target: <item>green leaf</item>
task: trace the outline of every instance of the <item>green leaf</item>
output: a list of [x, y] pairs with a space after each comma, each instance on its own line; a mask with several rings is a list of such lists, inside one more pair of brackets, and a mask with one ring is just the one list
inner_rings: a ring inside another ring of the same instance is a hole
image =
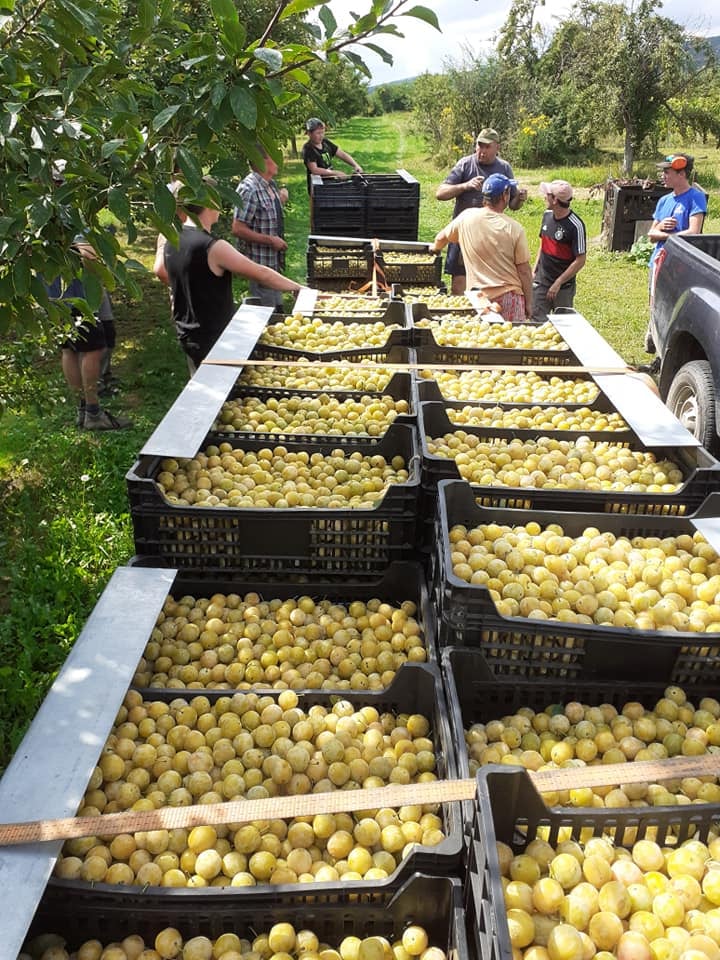
[[199, 64], [207, 61], [211, 59], [208, 55], [203, 55], [181, 61], [181, 65], [186, 71]]
[[26, 296], [29, 290], [31, 270], [30, 269], [29, 257], [22, 255], [13, 263], [13, 284], [16, 295], [21, 297]]
[[144, 33], [148, 35], [152, 32], [154, 26], [157, 13], [157, 5], [155, 0], [140, 0], [138, 11], [140, 26]]
[[232, 55], [237, 55], [243, 52], [247, 33], [244, 25], [240, 23], [238, 12], [232, 0], [211, 0], [211, 6], [213, 14], [227, 44], [228, 50]]
[[416, 6], [407, 11], [403, 11], [398, 15], [414, 17], [421, 20], [432, 26], [440, 32], [442, 32], [436, 15], [433, 10], [422, 6]]
[[363, 46], [377, 54], [385, 63], [392, 65], [394, 61], [392, 56], [387, 51], [373, 43], [365, 42]]
[[257, 119], [257, 106], [254, 98], [250, 90], [247, 86], [243, 86], [237, 85], [230, 90], [229, 99], [233, 114], [243, 125], [251, 129], [255, 127]]
[[193, 155], [187, 148], [180, 146], [177, 151], [176, 159], [189, 185], [194, 189], [199, 189], [202, 184], [202, 170], [196, 159]]
[[130, 205], [127, 196], [126, 191], [119, 187], [112, 187], [108, 192], [108, 207], [113, 214], [123, 223], [130, 219]]
[[224, 82], [218, 81], [213, 85], [210, 96], [211, 103], [214, 107], [218, 107], [226, 95], [226, 88]]
[[359, 55], [348, 50], [344, 50], [343, 55], [361, 72], [366, 76], [370, 78], [371, 76], [371, 72], [363, 60]]
[[82, 280], [85, 291], [87, 303], [91, 310], [98, 310], [102, 299], [103, 289], [99, 278], [90, 269], [84, 269], [82, 273]]
[[40, 231], [43, 226], [50, 220], [53, 210], [52, 204], [47, 199], [40, 199], [31, 205], [28, 211], [28, 220], [29, 224], [36, 233]]
[[254, 57], [268, 66], [271, 71], [277, 71], [281, 69], [283, 65], [283, 58], [281, 52], [274, 48], [267, 48], [259, 47], [254, 52]]
[[165, 108], [155, 115], [151, 123], [153, 130], [157, 131], [167, 124], [178, 111], [181, 106], [176, 104]]
[[337, 22], [329, 6], [325, 5], [320, 9], [318, 15], [319, 19], [325, 28], [326, 34], [329, 37], [335, 34], [337, 27]]
[[171, 221], [175, 215], [176, 205], [176, 199], [165, 184], [156, 183], [154, 187], [153, 206], [159, 217], [163, 220]]
[[247, 164], [239, 158], [226, 158], [216, 162], [211, 168], [211, 174], [219, 179], [227, 179], [237, 177], [244, 177], [247, 172]]
[[118, 149], [126, 144], [125, 139], [115, 139], [103, 143], [101, 149], [101, 158], [106, 159], [113, 155]]
[[303, 13], [322, 4], [322, 0], [293, 0], [284, 9], [279, 19], [281, 21], [293, 16]]

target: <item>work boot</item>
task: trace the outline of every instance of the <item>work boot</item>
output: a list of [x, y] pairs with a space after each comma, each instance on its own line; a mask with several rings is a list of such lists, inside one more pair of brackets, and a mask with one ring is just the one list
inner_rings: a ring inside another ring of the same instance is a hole
[[86, 412], [83, 427], [87, 430], [96, 430], [100, 431], [111, 430], [118, 430], [128, 428], [132, 426], [132, 421], [125, 418], [119, 418], [105, 410], [101, 410], [96, 415]]

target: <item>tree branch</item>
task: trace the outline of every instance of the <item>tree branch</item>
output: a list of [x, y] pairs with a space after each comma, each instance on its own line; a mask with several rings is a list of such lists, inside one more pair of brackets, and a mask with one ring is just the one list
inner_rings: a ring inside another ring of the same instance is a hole
[[[282, 0], [279, 4], [271, 18], [257, 43], [257, 47], [263, 47], [271, 35], [273, 30], [276, 26], [283, 11], [288, 6], [289, 0]], [[254, 58], [251, 56], [240, 66], [240, 72], [245, 73], [250, 67]]]
[[48, 0], [40, 0], [34, 11], [30, 14], [13, 29], [7, 34], [0, 45], [0, 49], [4, 49], [20, 35], [27, 28], [38, 19], [47, 4]]

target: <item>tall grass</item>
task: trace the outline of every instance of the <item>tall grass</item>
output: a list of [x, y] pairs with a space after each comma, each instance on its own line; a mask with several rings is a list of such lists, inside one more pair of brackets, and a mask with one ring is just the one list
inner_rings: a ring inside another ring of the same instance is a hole
[[[121, 395], [109, 405], [133, 417], [134, 429], [104, 436], [77, 432], [58, 361], [46, 367], [46, 388], [33, 404], [3, 416], [0, 426], [0, 746], [0, 767], [12, 753], [114, 568], [131, 557], [133, 547], [124, 476], [138, 452], [187, 380], [186, 366], [170, 325], [167, 293], [149, 274], [142, 282], [142, 298], [115, 297], [119, 342], [115, 366], [124, 383]], [[515, 170], [531, 197], [517, 216], [526, 229], [534, 256], [543, 206], [536, 184], [560, 175], [580, 188], [574, 206], [586, 223], [591, 241], [587, 266], [579, 276], [576, 306], [629, 362], [643, 361], [642, 336], [647, 319], [646, 269], [625, 255], [603, 252], [598, 245], [603, 192], [588, 190], [619, 170], [619, 154], [608, 153], [608, 167]], [[452, 204], [435, 201], [435, 189], [448, 171], [435, 169], [421, 140], [413, 134], [407, 115], [395, 114], [374, 119], [358, 118], [329, 134], [372, 174], [405, 168], [420, 181], [420, 239], [430, 240], [451, 217]], [[287, 210], [288, 274], [299, 279], [305, 278], [309, 210], [304, 167], [298, 158], [288, 158], [281, 176], [292, 194]], [[702, 185], [718, 184], [720, 153], [695, 148]], [[131, 254], [149, 266], [153, 258], [154, 236], [144, 233]], [[720, 230], [720, 205], [717, 192], [712, 194], [707, 230]], [[240, 297], [247, 287], [238, 281], [235, 292]]]

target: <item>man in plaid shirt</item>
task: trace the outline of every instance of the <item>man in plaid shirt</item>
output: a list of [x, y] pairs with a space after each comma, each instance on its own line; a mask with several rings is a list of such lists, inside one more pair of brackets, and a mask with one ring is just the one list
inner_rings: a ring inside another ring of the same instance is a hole
[[[286, 188], [279, 189], [274, 179], [278, 171], [277, 163], [263, 150], [264, 163], [261, 169], [253, 165], [250, 173], [242, 180], [237, 189], [240, 198], [239, 205], [235, 209], [232, 230], [233, 235], [239, 239], [238, 247], [252, 260], [280, 272], [284, 270], [286, 243], [284, 239], [284, 225], [283, 206], [289, 197]], [[281, 309], [283, 305], [282, 292], [263, 286], [252, 279], [249, 283], [250, 296], [258, 298], [262, 305]]]

